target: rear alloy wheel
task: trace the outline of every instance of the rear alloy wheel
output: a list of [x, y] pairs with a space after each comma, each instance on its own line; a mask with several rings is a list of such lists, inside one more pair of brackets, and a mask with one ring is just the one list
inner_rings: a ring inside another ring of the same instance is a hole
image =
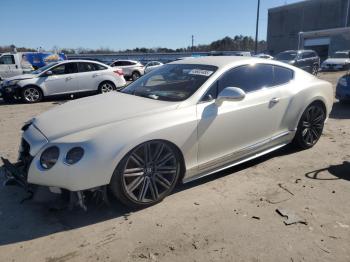
[[139, 77], [140, 79], [140, 75], [141, 76], [139, 72], [133, 72], [131, 78], [132, 76], [132, 80], [134, 81], [138, 79]]
[[326, 118], [326, 113], [322, 105], [318, 103], [314, 103], [309, 106], [304, 112], [300, 120], [296, 134], [294, 139], [293, 144], [302, 149], [307, 149], [313, 147], [317, 142], [321, 136], [324, 127], [324, 123]]
[[41, 90], [38, 88], [33, 86], [29, 86], [29, 87], [24, 88], [22, 92], [22, 98], [25, 103], [35, 103], [41, 101], [43, 97]]
[[104, 82], [100, 84], [99, 88], [99, 92], [102, 93], [107, 93], [112, 91], [116, 89], [115, 85], [113, 83], [109, 82]]
[[159, 202], [171, 193], [177, 182], [180, 171], [180, 163], [178, 154], [175, 148], [167, 142], [155, 140], [143, 143], [132, 150], [125, 156], [118, 166], [113, 175], [110, 186], [113, 193], [122, 203], [130, 207], [137, 208], [147, 207]]
[[312, 70], [312, 72], [311, 73], [316, 76], [318, 73], [318, 66], [317, 65], [313, 65]]

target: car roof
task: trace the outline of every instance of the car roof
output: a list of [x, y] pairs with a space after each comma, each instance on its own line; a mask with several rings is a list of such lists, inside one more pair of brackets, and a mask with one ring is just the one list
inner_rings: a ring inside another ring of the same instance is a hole
[[273, 64], [290, 68], [289, 66], [284, 63], [278, 62], [280, 61], [262, 59], [262, 58], [243, 56], [207, 56], [205, 57], [201, 57], [190, 59], [186, 59], [172, 62], [169, 64], [189, 64], [208, 65], [212, 65], [221, 68], [225, 67], [229, 65], [234, 65], [256, 63]]
[[126, 59], [118, 59], [112, 62], [125, 61], [137, 63], [141, 63], [139, 61]]

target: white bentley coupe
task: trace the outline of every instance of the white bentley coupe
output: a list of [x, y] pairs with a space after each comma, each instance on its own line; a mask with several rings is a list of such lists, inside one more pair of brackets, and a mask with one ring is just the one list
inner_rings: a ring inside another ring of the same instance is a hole
[[234, 57], [210, 57], [182, 60], [167, 64], [143, 76], [119, 92], [114, 92], [72, 101], [56, 107], [36, 117], [23, 126], [22, 144], [18, 163], [12, 164], [3, 158], [7, 176], [17, 180], [26, 187], [37, 185], [47, 186], [56, 192], [65, 191], [80, 196], [76, 199], [82, 200], [86, 192], [107, 189], [126, 205], [137, 208], [149, 206], [159, 202], [171, 193], [178, 182], [187, 182], [266, 154], [290, 143], [302, 149], [312, 148], [319, 139], [333, 103], [333, 90], [331, 84], [295, 67], [276, 61], [247, 57]]

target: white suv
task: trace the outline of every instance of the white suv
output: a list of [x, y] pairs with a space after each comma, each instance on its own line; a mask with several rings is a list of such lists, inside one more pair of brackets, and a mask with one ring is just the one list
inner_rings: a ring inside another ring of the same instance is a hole
[[20, 75], [15, 77], [4, 79], [0, 89], [2, 97], [7, 103], [20, 98], [27, 103], [32, 103], [41, 101], [44, 97], [49, 96], [69, 94], [84, 92], [103, 93], [112, 91], [124, 86], [126, 82], [124, 78], [122, 69], [113, 68], [101, 63], [93, 61], [74, 60], [52, 63], [28, 74]]
[[127, 78], [131, 78], [134, 81], [143, 75], [144, 75], [145, 66], [140, 63], [141, 62], [130, 60], [116, 60], [110, 65], [113, 67], [115, 67], [123, 69], [124, 76]]

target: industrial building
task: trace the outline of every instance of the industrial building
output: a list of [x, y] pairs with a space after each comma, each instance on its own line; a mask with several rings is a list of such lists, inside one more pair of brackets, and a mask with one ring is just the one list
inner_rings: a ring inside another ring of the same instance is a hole
[[268, 14], [268, 30], [267, 34], [268, 50], [273, 55], [285, 50], [298, 49], [313, 49], [318, 53], [322, 60], [333, 54], [335, 51], [344, 50], [350, 50], [350, 0], [306, 0], [300, 2], [269, 9]]

